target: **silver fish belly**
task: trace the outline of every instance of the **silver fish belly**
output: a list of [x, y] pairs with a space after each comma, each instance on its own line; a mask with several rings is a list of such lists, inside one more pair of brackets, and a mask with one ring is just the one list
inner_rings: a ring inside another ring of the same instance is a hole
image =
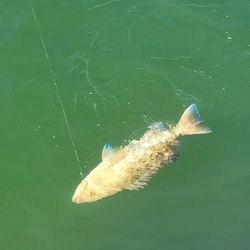
[[163, 127], [161, 123], [154, 125], [144, 134], [140, 140], [133, 140], [126, 146], [117, 150], [113, 150], [110, 146], [105, 145], [102, 155], [102, 162], [88, 174], [84, 180], [79, 184], [73, 196], [72, 201], [76, 203], [81, 203], [92, 202], [114, 194], [125, 189], [132, 190], [137, 190], [143, 188], [157, 171], [162, 167], [170, 164], [178, 158], [179, 154], [179, 143], [176, 139], [184, 135], [210, 133], [211, 131], [204, 123], [201, 119], [195, 104], [192, 104], [186, 109], [177, 125], [174, 127], [168, 130]]

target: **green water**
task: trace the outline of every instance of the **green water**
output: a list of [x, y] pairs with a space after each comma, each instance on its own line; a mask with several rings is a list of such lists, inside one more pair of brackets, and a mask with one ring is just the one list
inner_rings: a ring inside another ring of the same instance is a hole
[[[38, 23], [37, 27], [29, 1], [12, 0], [0, 2], [0, 88], [1, 142], [0, 161], [1, 165], [0, 248], [4, 250], [58, 250], [68, 249], [81, 250], [111, 249], [176, 250], [237, 250], [250, 249], [250, 181], [249, 158], [250, 114], [249, 100], [250, 96], [250, 1], [223, 1], [105, 0], [85, 0], [32, 1]], [[203, 118], [213, 130], [213, 134], [187, 137], [182, 139], [182, 155], [173, 167], [162, 169], [142, 191], [126, 191], [92, 204], [75, 205], [71, 201], [72, 194], [81, 179], [78, 163], [67, 128], [56, 89], [49, 68], [50, 62], [84, 175], [100, 162], [102, 145], [108, 142], [115, 146], [126, 145], [126, 140], [140, 137], [152, 121], [162, 121], [175, 124], [187, 105], [196, 102]], [[49, 56], [48, 61], [43, 50], [39, 29]]]

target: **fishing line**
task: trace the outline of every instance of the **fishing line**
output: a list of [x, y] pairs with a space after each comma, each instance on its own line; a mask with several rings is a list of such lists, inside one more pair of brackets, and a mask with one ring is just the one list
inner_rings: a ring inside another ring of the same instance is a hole
[[82, 169], [76, 148], [73, 138], [71, 130], [69, 124], [65, 109], [63, 103], [58, 86], [56, 81], [55, 76], [50, 59], [48, 55], [47, 51], [43, 37], [42, 33], [40, 29], [39, 24], [35, 10], [32, 5], [31, 1], [29, 1], [30, 6], [33, 14], [33, 16], [36, 26], [41, 42], [43, 49], [48, 65], [52, 80], [54, 86], [56, 90], [56, 93], [58, 97], [59, 102], [62, 112], [67, 129], [73, 149], [76, 159], [79, 169], [81, 177], [83, 176], [83, 172]]

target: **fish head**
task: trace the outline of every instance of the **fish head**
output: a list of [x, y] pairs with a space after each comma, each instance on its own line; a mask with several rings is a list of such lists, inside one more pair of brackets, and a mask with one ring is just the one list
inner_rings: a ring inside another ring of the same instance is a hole
[[85, 198], [84, 194], [87, 188], [87, 183], [88, 185], [87, 181], [83, 180], [77, 187], [72, 198], [72, 202], [77, 203], [77, 204], [85, 202]]
[[123, 148], [116, 150], [111, 150], [110, 145], [105, 145], [102, 156], [102, 162], [90, 172], [82, 182], [78, 185], [72, 198], [72, 202], [79, 204], [80, 203], [87, 203], [96, 201], [103, 198], [111, 195], [117, 192], [121, 191], [121, 188], [117, 182], [115, 175], [114, 166], [126, 158], [126, 150]]
[[107, 189], [104, 187], [96, 185], [90, 181], [84, 179], [78, 186], [76, 189], [74, 194], [72, 198], [72, 202], [77, 204], [84, 203], [88, 203], [96, 201], [101, 199], [114, 193], [118, 191], [119, 190], [111, 190]]
[[89, 185], [88, 181], [84, 179], [78, 186], [76, 189], [74, 194], [72, 198], [72, 202], [77, 204], [82, 203], [87, 203], [95, 201], [99, 199], [101, 199], [100, 198], [94, 187], [93, 187], [90, 185]]

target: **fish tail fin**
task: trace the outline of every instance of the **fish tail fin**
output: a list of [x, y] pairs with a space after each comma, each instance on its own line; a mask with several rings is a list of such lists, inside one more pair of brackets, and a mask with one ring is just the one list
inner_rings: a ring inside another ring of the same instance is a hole
[[212, 131], [201, 119], [200, 115], [196, 106], [196, 104], [191, 104], [184, 112], [181, 117], [179, 121], [174, 129], [174, 132], [176, 136], [177, 137], [186, 135], [199, 134], [211, 133]]

